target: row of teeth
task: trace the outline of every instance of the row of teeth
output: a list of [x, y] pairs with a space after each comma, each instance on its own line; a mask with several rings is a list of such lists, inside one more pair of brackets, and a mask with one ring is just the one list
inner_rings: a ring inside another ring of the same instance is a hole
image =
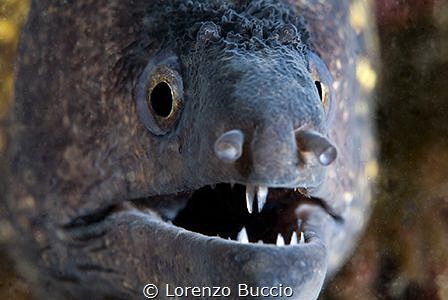
[[[266, 203], [268, 192], [268, 186], [260, 186], [246, 185], [246, 201], [248, 212], [252, 215], [255, 195], [255, 192], [257, 197], [257, 206], [259, 211], [261, 211]], [[295, 230], [292, 235], [291, 240], [289, 245], [295, 245], [305, 243], [303, 232], [300, 233], [300, 241]], [[246, 229], [244, 226], [237, 236], [237, 241], [244, 243], [249, 243], [249, 241]], [[278, 246], [283, 246], [286, 244], [283, 237], [280, 233], [277, 235], [276, 244]], [[263, 244], [262, 239], [257, 243]]]
[[257, 206], [259, 211], [261, 211], [265, 205], [268, 193], [268, 187], [266, 186], [259, 186], [247, 185], [246, 188], [246, 201], [248, 212], [251, 214], [253, 211], [253, 206], [255, 195], [256, 192], [257, 200]]
[[[299, 240], [296, 232], [294, 231], [291, 238], [290, 245], [304, 244], [305, 240], [303, 232], [300, 233], [300, 240]], [[246, 229], [243, 227], [241, 231], [238, 233], [237, 237], [237, 241], [243, 243], [249, 243], [249, 241]], [[286, 244], [284, 239], [280, 232], [277, 236], [276, 245], [279, 246], [285, 246]], [[257, 242], [260, 244], [264, 244], [262, 240], [261, 240]]]

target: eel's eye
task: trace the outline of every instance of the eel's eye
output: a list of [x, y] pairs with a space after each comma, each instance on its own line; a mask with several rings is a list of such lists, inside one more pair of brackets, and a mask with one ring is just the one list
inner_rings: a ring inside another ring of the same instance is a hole
[[314, 82], [319, 94], [319, 96], [322, 102], [323, 100], [324, 102], [323, 95], [323, 89], [322, 84], [321, 82], [316, 80], [315, 82]]
[[331, 75], [328, 69], [322, 59], [315, 54], [311, 52], [308, 56], [310, 67], [310, 72], [318, 93], [324, 109], [326, 112], [329, 108], [331, 97], [331, 88], [332, 80]]
[[147, 103], [150, 111], [161, 128], [169, 129], [177, 119], [182, 103], [182, 85], [179, 74], [176, 71], [165, 65], [163, 65], [155, 69], [155, 70], [151, 75], [147, 91]]
[[319, 80], [315, 80], [314, 82], [317, 89], [318, 93], [323, 105], [324, 110], [326, 111], [328, 108], [329, 94], [328, 87]]
[[168, 118], [173, 112], [173, 97], [171, 88], [168, 83], [162, 81], [155, 86], [150, 93], [149, 100], [152, 110], [159, 116], [163, 118]]
[[162, 63], [157, 66], [149, 65], [145, 69], [140, 78], [136, 91], [137, 109], [141, 120], [149, 131], [156, 135], [163, 135], [169, 132], [175, 126], [176, 122], [179, 118], [183, 103], [183, 86], [181, 77], [174, 67], [169, 64]]

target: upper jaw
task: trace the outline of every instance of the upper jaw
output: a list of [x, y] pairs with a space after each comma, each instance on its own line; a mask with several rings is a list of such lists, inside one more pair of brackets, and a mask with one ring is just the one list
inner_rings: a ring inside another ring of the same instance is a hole
[[322, 184], [325, 177], [325, 167], [318, 165], [307, 165], [297, 169], [293, 169], [290, 173], [286, 174], [282, 174], [282, 176], [269, 176], [269, 171], [266, 172], [266, 174], [262, 173], [252, 174], [249, 178], [247, 185], [258, 186], [264, 186], [272, 188], [287, 188], [291, 189], [302, 188], [313, 189], [317, 188]]

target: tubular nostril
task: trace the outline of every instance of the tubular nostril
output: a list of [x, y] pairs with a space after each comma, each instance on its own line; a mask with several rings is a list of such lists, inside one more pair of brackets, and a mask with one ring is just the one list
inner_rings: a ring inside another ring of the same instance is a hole
[[238, 129], [234, 129], [226, 132], [221, 135], [216, 141], [214, 145], [214, 150], [217, 157], [225, 162], [229, 162], [230, 163], [236, 160], [241, 157], [244, 140], [244, 135], [242, 131]]
[[335, 147], [329, 142], [327, 138], [314, 131], [308, 130], [300, 130], [296, 134], [300, 151], [311, 152], [315, 155], [318, 160], [320, 164], [326, 166], [330, 164], [336, 159], [337, 155], [337, 151]]
[[337, 155], [337, 151], [335, 147], [331, 145], [325, 149], [319, 156], [319, 161], [322, 165], [326, 166], [330, 164], [336, 159]]

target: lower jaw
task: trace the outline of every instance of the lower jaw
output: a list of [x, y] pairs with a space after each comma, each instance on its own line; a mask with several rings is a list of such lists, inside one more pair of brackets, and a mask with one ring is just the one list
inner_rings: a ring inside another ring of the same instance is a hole
[[[150, 270], [145, 277], [150, 281], [160, 285], [170, 284], [171, 286], [228, 287], [232, 292], [230, 299], [239, 299], [237, 292], [241, 283], [253, 287], [273, 287], [280, 286], [292, 288], [293, 296], [288, 299], [316, 299], [323, 285], [327, 271], [327, 251], [326, 244], [328, 229], [336, 226], [335, 221], [323, 208], [317, 205], [303, 204], [297, 208], [298, 214], [303, 217], [302, 231], [304, 235], [304, 241], [294, 245], [279, 246], [267, 243], [247, 243], [214, 236], [209, 236], [187, 230], [164, 221], [156, 215], [143, 213], [139, 210], [132, 209], [115, 213], [113, 218], [121, 224], [127, 224], [132, 223], [145, 233], [145, 239], [152, 242], [144, 249], [144, 256]], [[267, 297], [267, 299], [278, 299], [275, 297]]]
[[[165, 257], [179, 258], [167, 264], [176, 265], [175, 273], [169, 271], [164, 282], [173, 282], [171, 276], [177, 278], [177, 284], [182, 284], [178, 277], [186, 276], [190, 279], [184, 283], [190, 285], [194, 282], [200, 282], [199, 286], [229, 286], [234, 292], [240, 283], [258, 287], [272, 287], [279, 284], [291, 288], [294, 292], [292, 299], [316, 299], [323, 284], [327, 270], [327, 251], [326, 246], [329, 234], [337, 227], [340, 220], [334, 216], [322, 200], [306, 196], [297, 190], [280, 188], [270, 189], [265, 206], [261, 210], [255, 201], [252, 214], [248, 212], [245, 196], [246, 187], [239, 185], [219, 184], [214, 187], [205, 187], [192, 193], [174, 195], [165, 203], [171, 203], [165, 209], [155, 208], [158, 213], [153, 215], [154, 230], [158, 234], [153, 238], [164, 244]], [[151, 206], [151, 199], [142, 199], [133, 202], [138, 206]], [[242, 230], [248, 237], [242, 237]]]

